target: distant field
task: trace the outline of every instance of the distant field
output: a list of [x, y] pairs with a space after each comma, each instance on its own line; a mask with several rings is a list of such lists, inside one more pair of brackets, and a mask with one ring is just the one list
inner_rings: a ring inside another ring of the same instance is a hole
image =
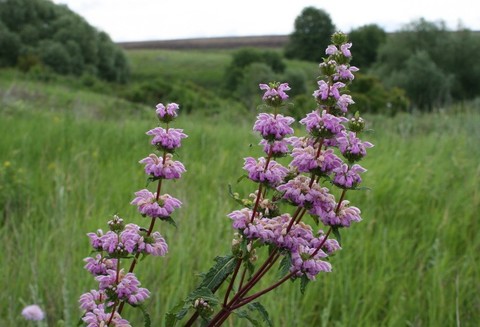
[[283, 47], [288, 42], [288, 35], [269, 35], [267, 36], [256, 36], [234, 37], [218, 37], [206, 38], [186, 39], [155, 41], [121, 42], [117, 44], [126, 49], [230, 49], [242, 47], [254, 47], [277, 48]]

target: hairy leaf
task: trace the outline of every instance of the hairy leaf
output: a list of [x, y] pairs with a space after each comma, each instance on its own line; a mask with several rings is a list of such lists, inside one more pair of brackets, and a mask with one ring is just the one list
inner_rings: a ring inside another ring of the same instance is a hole
[[220, 286], [234, 270], [237, 263], [237, 258], [230, 254], [222, 257], [216, 257], [215, 259], [216, 263], [208, 272], [199, 286], [199, 288], [205, 287], [209, 289], [214, 293]]
[[339, 227], [335, 226], [336, 227], [332, 227], [332, 231], [335, 237], [339, 244], [340, 246], [341, 244], [341, 235], [339, 229]]
[[290, 271], [290, 270], [292, 263], [290, 254], [285, 254], [279, 266], [279, 278], [281, 278], [287, 275]]
[[144, 317], [144, 327], [151, 327], [151, 319], [149, 314], [143, 305], [137, 305], [133, 307], [135, 307], [139, 309], [142, 313]]
[[258, 312], [263, 320], [267, 325], [268, 326], [272, 327], [273, 325], [272, 321], [270, 320], [269, 315], [267, 311], [263, 305], [259, 302], [248, 303], [247, 307], [249, 310]]
[[306, 275], [302, 275], [301, 279], [300, 280], [300, 288], [301, 294], [304, 294], [307, 286], [309, 284], [310, 280]]

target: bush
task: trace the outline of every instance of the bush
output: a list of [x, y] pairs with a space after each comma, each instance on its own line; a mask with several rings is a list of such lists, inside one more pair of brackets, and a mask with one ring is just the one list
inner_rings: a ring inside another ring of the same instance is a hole
[[229, 95], [230, 94], [237, 89], [241, 80], [242, 80], [246, 67], [254, 63], [263, 63], [275, 73], [282, 73], [285, 69], [286, 66], [282, 59], [282, 57], [279, 53], [272, 51], [263, 51], [251, 48], [244, 48], [233, 53], [230, 65], [226, 68], [224, 80], [225, 89]]

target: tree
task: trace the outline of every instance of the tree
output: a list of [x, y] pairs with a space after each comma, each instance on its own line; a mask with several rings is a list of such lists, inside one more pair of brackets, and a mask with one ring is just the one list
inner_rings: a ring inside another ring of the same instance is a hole
[[456, 100], [472, 99], [480, 93], [480, 69], [476, 63], [476, 58], [474, 54], [480, 52], [480, 37], [466, 29], [454, 31], [447, 29], [444, 22], [429, 22], [423, 19], [419, 19], [404, 26], [401, 31], [389, 36], [386, 42], [379, 47], [377, 63], [372, 67], [372, 71], [385, 83], [390, 87], [398, 86], [404, 88], [413, 105], [418, 108], [428, 110], [435, 106], [441, 106], [451, 99]]
[[349, 38], [353, 45], [354, 49], [354, 53], [351, 64], [360, 67], [363, 69], [367, 68], [377, 61], [378, 48], [386, 41], [387, 33], [382, 28], [375, 24], [368, 24], [352, 30], [349, 34]]
[[294, 25], [294, 31], [290, 36], [285, 49], [285, 56], [290, 59], [297, 59], [309, 61], [320, 62], [325, 55], [322, 51], [330, 44], [330, 37], [335, 31], [335, 27], [329, 15], [326, 11], [312, 7], [306, 7], [296, 19]]
[[20, 69], [27, 71], [37, 65], [45, 66], [58, 73], [79, 75], [86, 74], [95, 75], [99, 78], [114, 82], [127, 82], [129, 74], [129, 68], [127, 59], [121, 48], [117, 45], [104, 33], [98, 31], [90, 25], [81, 17], [63, 5], [56, 5], [48, 0], [0, 0], [0, 66], [12, 66], [17, 65]]

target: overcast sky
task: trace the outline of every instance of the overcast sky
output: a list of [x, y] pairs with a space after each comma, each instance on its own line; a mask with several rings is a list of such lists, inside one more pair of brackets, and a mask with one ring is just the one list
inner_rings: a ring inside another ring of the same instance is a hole
[[284, 1], [256, 0], [188, 0], [53, 0], [53, 2], [65, 4], [72, 10], [85, 18], [90, 24], [107, 33], [115, 42], [155, 40], [164, 40], [205, 37], [268, 35], [281, 35], [290, 34], [294, 28], [294, 20], [306, 6], [310, 6], [325, 10], [331, 17], [338, 30], [348, 32], [353, 28], [372, 23], [376, 23], [388, 31], [398, 30], [405, 24], [422, 17], [430, 21], [444, 20], [449, 28], [455, 29], [459, 24], [473, 30], [480, 30], [480, 0], [457, 0], [453, 1], [441, 0], [350, 0], [328, 1], [288, 0]]

